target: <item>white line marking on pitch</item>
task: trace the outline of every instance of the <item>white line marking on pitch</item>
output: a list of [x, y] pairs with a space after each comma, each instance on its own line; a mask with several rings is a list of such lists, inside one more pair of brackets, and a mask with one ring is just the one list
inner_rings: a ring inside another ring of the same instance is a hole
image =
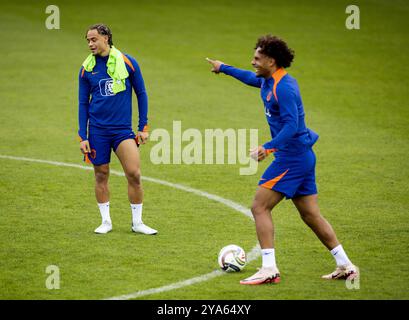
[[[212, 279], [213, 278], [226, 274], [226, 273], [216, 269], [215, 271], [202, 275], [185, 280], [160, 287], [143, 290], [123, 295], [108, 298], [105, 300], [126, 300], [177, 289]], [[220, 203], [253, 219], [252, 215], [249, 209], [231, 200], [193, 188], [159, 179], [150, 177], [142, 176], [142, 179], [148, 181], [195, 194]], [[71, 167], [80, 169], [93, 171], [93, 167], [89, 166], [85, 166], [69, 163], [60, 162], [38, 159], [0, 155], [0, 158], [20, 161], [24, 161], [40, 163], [66, 167]], [[250, 262], [257, 258], [260, 254], [258, 243], [249, 253], [247, 256], [249, 262]], [[124, 176], [126, 175], [122, 172], [114, 170], [109, 170], [113, 175]]]

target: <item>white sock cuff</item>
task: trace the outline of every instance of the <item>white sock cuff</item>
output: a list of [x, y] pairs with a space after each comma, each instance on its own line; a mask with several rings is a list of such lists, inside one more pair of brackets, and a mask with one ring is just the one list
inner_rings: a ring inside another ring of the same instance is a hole
[[267, 248], [265, 249], [261, 249], [262, 257], [262, 267], [267, 267], [271, 268], [272, 267], [276, 267], [275, 253], [275, 249], [273, 248]]
[[102, 220], [102, 222], [107, 221], [107, 222], [111, 222], [110, 214], [110, 210], [109, 201], [105, 203], [98, 203], [98, 205]]
[[331, 250], [330, 251], [332, 255], [333, 255], [339, 251], [344, 249], [343, 248], [341, 244], [340, 244]]
[[275, 249], [273, 248], [269, 248], [265, 249], [261, 249], [261, 253], [264, 254], [266, 254], [275, 253]]
[[143, 204], [141, 203], [139, 204], [130, 204], [132, 213], [132, 221], [133, 225], [139, 224], [143, 223], [142, 218], [142, 214]]
[[338, 245], [338, 246], [334, 248], [330, 251], [334, 258], [336, 262], [337, 266], [341, 266], [348, 265], [352, 264], [344, 250], [341, 244]]

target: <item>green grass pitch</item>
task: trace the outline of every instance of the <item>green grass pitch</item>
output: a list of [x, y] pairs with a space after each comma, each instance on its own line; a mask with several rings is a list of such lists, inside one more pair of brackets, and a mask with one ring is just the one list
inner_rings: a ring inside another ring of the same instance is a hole
[[[252, 274], [260, 264], [260, 258], [253, 261], [240, 273], [224, 275], [173, 290], [138, 297], [147, 299], [409, 299], [408, 251], [409, 247], [409, 80], [409, 4], [405, 1], [353, 1], [360, 9], [360, 30], [347, 30], [345, 26], [347, 1], [116, 1], [54, 1], [60, 10], [60, 30], [48, 30], [45, 26], [47, 1], [36, 1], [1, 1], [0, 8], [1, 57], [0, 62], [0, 156], [24, 157], [84, 165], [76, 138], [78, 70], [88, 51], [84, 37], [86, 28], [95, 22], [104, 22], [112, 28], [114, 44], [121, 50], [134, 56], [140, 64], [149, 96], [149, 122], [152, 130], [158, 128], [172, 129], [172, 121], [180, 119], [183, 128], [259, 129], [260, 141], [268, 139], [269, 135], [258, 90], [243, 85], [225, 76], [212, 75], [206, 57], [218, 59], [241, 68], [249, 68], [257, 36], [270, 33], [283, 37], [296, 52], [295, 62], [288, 72], [298, 79], [306, 111], [306, 124], [321, 135], [316, 145], [318, 186], [321, 212], [332, 224], [349, 256], [361, 269], [360, 289], [349, 290], [342, 282], [324, 282], [320, 276], [333, 270], [333, 258], [302, 222], [290, 201], [282, 202], [273, 213], [276, 229], [277, 262], [282, 274], [282, 284], [250, 287], [240, 285], [239, 280]], [[249, 252], [257, 243], [253, 222], [246, 216], [217, 202], [173, 188], [145, 181], [144, 221], [160, 231], [154, 238], [130, 233], [131, 216], [124, 177], [110, 175], [111, 213], [115, 229], [104, 237], [92, 233], [101, 220], [93, 195], [93, 171], [0, 158], [0, 299], [102, 299], [165, 286], [209, 273], [217, 269], [217, 253], [225, 244], [236, 243]], [[141, 147], [142, 175], [176, 183], [217, 195], [249, 208], [259, 177], [270, 161], [263, 162], [255, 175], [239, 176], [240, 165], [153, 165], [150, 160], [150, 150], [155, 143]], [[46, 289], [48, 265], [58, 265], [60, 272], [60, 290]], [[121, 171], [119, 161], [114, 157], [110, 168]], [[136, 100], [134, 96], [134, 128], [137, 121]]]

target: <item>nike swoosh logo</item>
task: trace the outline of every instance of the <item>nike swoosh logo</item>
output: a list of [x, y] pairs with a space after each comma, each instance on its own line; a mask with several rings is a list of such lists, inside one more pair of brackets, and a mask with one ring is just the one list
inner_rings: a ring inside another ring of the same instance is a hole
[[94, 75], [100, 72], [92, 72], [92, 75]]

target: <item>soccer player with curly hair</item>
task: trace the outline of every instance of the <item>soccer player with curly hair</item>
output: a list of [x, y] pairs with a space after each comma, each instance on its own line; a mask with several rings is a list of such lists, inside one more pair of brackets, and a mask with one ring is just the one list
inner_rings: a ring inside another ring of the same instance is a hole
[[254, 72], [239, 69], [217, 60], [206, 59], [212, 66], [212, 72], [217, 74], [222, 73], [233, 77], [246, 84], [254, 87], [261, 88], [261, 96], [272, 139], [251, 151], [251, 157], [258, 161], [266, 159], [270, 154], [274, 154], [275, 159], [266, 170], [259, 181], [251, 209], [255, 221], [256, 231], [261, 248], [262, 260], [262, 267], [253, 275], [241, 281], [240, 284], [251, 285], [280, 282], [280, 274], [276, 264], [274, 244], [274, 227], [272, 219], [272, 210], [284, 197], [292, 200], [302, 219], [312, 230], [333, 256], [337, 266], [335, 271], [321, 277], [325, 279], [344, 279], [351, 280], [359, 277], [359, 270], [349, 259], [330, 224], [321, 214], [318, 204], [315, 176], [316, 157], [312, 149], [319, 136], [306, 126], [304, 109], [298, 85], [295, 79], [287, 73], [286, 68], [290, 67], [294, 57], [294, 51], [288, 47], [285, 41], [275, 36], [267, 35], [259, 38], [255, 46], [255, 52], [251, 63], [255, 70]]

